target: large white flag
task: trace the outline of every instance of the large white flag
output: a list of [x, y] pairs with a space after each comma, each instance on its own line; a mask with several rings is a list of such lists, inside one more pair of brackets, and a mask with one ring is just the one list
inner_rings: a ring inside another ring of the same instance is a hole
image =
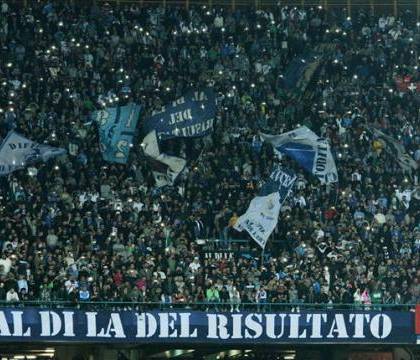
[[177, 177], [182, 171], [186, 164], [186, 160], [178, 157], [168, 155], [160, 152], [157, 137], [156, 132], [157, 131], [153, 130], [145, 137], [142, 143], [143, 150], [145, 154], [154, 160], [152, 166], [152, 170], [156, 183], [156, 187], [162, 187], [168, 185], [172, 185]]
[[318, 178], [322, 184], [338, 182], [338, 175], [334, 159], [332, 155], [329, 143], [325, 138], [321, 138], [304, 125], [292, 131], [277, 135], [261, 134], [262, 140], [271, 143], [276, 151], [288, 155], [294, 159], [306, 170]]
[[37, 143], [19, 134], [14, 131], [10, 131], [0, 146], [0, 175], [5, 175], [22, 168], [29, 164], [40, 161], [46, 161], [51, 158], [65, 153], [67, 152], [63, 149]]
[[238, 231], [246, 230], [255, 241], [264, 249], [267, 241], [277, 224], [280, 210], [283, 203], [289, 194], [297, 176], [290, 172], [279, 169], [275, 169], [270, 176], [270, 179], [263, 186], [260, 190], [259, 195], [252, 200], [245, 214], [239, 217], [234, 227]]

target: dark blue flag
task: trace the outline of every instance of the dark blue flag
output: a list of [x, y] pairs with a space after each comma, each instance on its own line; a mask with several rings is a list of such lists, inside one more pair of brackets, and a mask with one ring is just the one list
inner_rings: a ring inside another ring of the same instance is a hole
[[197, 137], [209, 134], [213, 129], [214, 120], [216, 111], [215, 96], [214, 91], [209, 88], [202, 91], [191, 92], [186, 95], [163, 107], [158, 111], [153, 112], [152, 115], [144, 120], [143, 128], [146, 133], [156, 130], [158, 139], [167, 139], [177, 137]]

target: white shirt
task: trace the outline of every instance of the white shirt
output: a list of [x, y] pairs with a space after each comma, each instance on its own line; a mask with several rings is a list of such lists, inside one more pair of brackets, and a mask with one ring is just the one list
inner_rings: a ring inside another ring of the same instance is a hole
[[140, 202], [133, 202], [133, 206], [132, 204], [133, 209], [137, 210], [138, 212], [142, 211], [142, 210], [144, 206], [144, 204]]
[[223, 17], [219, 16], [216, 16], [214, 20], [214, 25], [216, 28], [220, 28], [223, 27], [224, 21]]
[[198, 271], [198, 270], [201, 266], [199, 262], [194, 262], [196, 261], [192, 262], [189, 266], [189, 267], [193, 273]]
[[9, 302], [15, 301], [19, 301], [19, 297], [17, 292], [15, 291], [11, 292], [13, 291], [9, 290], [6, 295], [6, 301]]
[[66, 288], [68, 293], [70, 293], [78, 289], [78, 282], [76, 281], [67, 280], [64, 285], [65, 285]]
[[8, 258], [4, 259], [0, 259], [0, 266], [1, 264], [4, 268], [4, 270], [5, 274], [9, 273], [9, 272], [11, 268], [12, 263], [10, 259]]
[[397, 189], [395, 193], [398, 200], [402, 202], [404, 206], [408, 209], [410, 204], [411, 199], [411, 195], [413, 191], [408, 189], [401, 192], [401, 191]]

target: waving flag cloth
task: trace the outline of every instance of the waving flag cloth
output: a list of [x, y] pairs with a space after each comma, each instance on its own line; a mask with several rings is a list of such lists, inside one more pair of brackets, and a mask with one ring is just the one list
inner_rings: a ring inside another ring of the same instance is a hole
[[30, 164], [40, 161], [46, 161], [51, 158], [67, 153], [64, 149], [54, 147], [37, 143], [31, 140], [30, 140], [14, 131], [10, 131], [0, 146], [0, 175], [6, 175], [14, 171], [25, 167]]
[[305, 90], [319, 66], [322, 62], [322, 57], [311, 54], [305, 57], [296, 57], [291, 61], [286, 69], [283, 79], [284, 85], [287, 90], [293, 90], [297, 89], [303, 92]]
[[144, 139], [142, 143], [143, 150], [146, 155], [152, 160], [152, 170], [155, 180], [157, 187], [162, 187], [168, 185], [173, 185], [174, 181], [184, 168], [186, 164], [186, 160], [178, 157], [168, 155], [160, 152], [157, 138], [156, 131], [151, 131]]
[[387, 135], [381, 131], [372, 127], [368, 128], [372, 134], [381, 141], [384, 145], [385, 150], [390, 156], [394, 158], [403, 170], [411, 173], [412, 169], [417, 170], [418, 166], [417, 162], [407, 154], [403, 145], [395, 140], [391, 136]]
[[135, 135], [137, 123], [139, 119], [141, 108], [141, 106], [133, 103], [124, 106], [112, 107], [96, 111], [91, 115], [98, 125], [100, 145], [103, 158], [105, 161], [126, 164], [128, 160], [129, 152], [133, 144], [133, 139]]
[[209, 88], [202, 91], [191, 92], [158, 110], [153, 112], [152, 115], [144, 120], [143, 129], [147, 134], [156, 129], [158, 139], [167, 139], [177, 137], [195, 137], [204, 136], [210, 133], [213, 129], [213, 125], [216, 112], [216, 104], [214, 91]]
[[276, 152], [290, 156], [294, 159], [306, 170], [318, 178], [322, 184], [334, 183], [338, 181], [338, 175], [334, 159], [331, 152], [330, 147], [326, 139], [319, 137], [306, 126], [302, 126], [292, 131], [278, 135], [261, 134], [262, 140], [272, 144]]
[[238, 231], [246, 230], [255, 241], [264, 249], [267, 241], [277, 224], [280, 210], [283, 203], [289, 194], [297, 176], [289, 171], [277, 169], [272, 172], [268, 181], [264, 184], [260, 190], [259, 195], [252, 200], [246, 213], [239, 217], [234, 227]]

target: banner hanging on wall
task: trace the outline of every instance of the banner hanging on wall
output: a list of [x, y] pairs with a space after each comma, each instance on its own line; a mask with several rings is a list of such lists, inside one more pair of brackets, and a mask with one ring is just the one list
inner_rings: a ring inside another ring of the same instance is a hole
[[297, 344], [328, 343], [414, 344], [416, 340], [414, 328], [414, 313], [407, 311], [334, 311], [262, 313], [232, 313], [189, 311], [152, 311], [144, 312], [65, 309], [17, 308], [1, 308], [0, 313], [0, 341], [7, 342], [80, 342], [173, 343], [185, 344], [210, 343], [241, 344], [245, 345], [291, 343]]

